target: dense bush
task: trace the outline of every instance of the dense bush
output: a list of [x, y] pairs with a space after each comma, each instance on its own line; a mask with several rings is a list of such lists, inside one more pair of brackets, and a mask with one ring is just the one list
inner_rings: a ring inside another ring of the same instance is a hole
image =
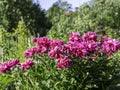
[[4, 62], [4, 63], [0, 65], [0, 70], [6, 77], [5, 78], [9, 77], [7, 75], [11, 74], [10, 77], [15, 79], [11, 82], [6, 85], [6, 88], [25, 89], [47, 89], [54, 90], [58, 89], [62, 90], [75, 89], [87, 90], [92, 89], [92, 90], [96, 88], [96, 89], [105, 90], [111, 85], [113, 80], [117, 77], [118, 71], [120, 71], [120, 66], [118, 57], [114, 57], [117, 52], [120, 48], [120, 42], [114, 39], [105, 37], [106, 36], [99, 36], [97, 35], [93, 32], [89, 32], [85, 34], [84, 34], [82, 38], [79, 34], [80, 33], [71, 33], [69, 39], [69, 41], [65, 42], [61, 40], [50, 40], [49, 38], [45, 37], [38, 37], [33, 39], [34, 44], [36, 45], [26, 51], [25, 49], [24, 56], [28, 58], [25, 62], [26, 63], [22, 63], [18, 60], [13, 60], [8, 62]]

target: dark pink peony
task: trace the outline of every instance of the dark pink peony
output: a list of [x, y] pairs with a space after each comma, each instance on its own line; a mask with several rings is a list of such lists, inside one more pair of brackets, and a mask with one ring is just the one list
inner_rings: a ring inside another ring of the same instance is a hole
[[105, 51], [108, 55], [109, 56], [113, 55], [112, 54], [117, 52], [120, 48], [120, 42], [117, 41], [117, 40], [109, 38], [105, 38], [104, 37], [103, 42], [101, 46], [101, 50]]
[[56, 60], [58, 64], [58, 68], [60, 69], [64, 68], [68, 68], [71, 67], [72, 62], [71, 58], [70, 60], [67, 56], [62, 55], [61, 57]]
[[39, 38], [33, 38], [33, 43], [35, 43], [36, 44]]
[[63, 48], [59, 46], [57, 46], [51, 50], [50, 51], [48, 54], [49, 57], [51, 58], [55, 58], [56, 59], [60, 57], [61, 54], [62, 56], [63, 52]]
[[69, 36], [69, 40], [72, 41], [82, 41], [82, 38], [81, 38], [79, 33], [77, 32], [73, 32], [75, 33], [71, 33]]
[[84, 40], [89, 41], [97, 41], [97, 37], [96, 33], [92, 32], [88, 32], [83, 35]]
[[29, 69], [34, 65], [34, 61], [33, 63], [32, 59], [27, 59], [29, 60], [25, 60], [27, 61], [23, 64], [21, 64], [21, 70], [24, 71], [25, 69]]
[[35, 52], [31, 49], [27, 49], [29, 50], [24, 51], [24, 56], [27, 57], [32, 57], [33, 56]]
[[0, 70], [2, 73], [6, 73], [6, 71], [10, 71], [10, 69], [16, 65], [20, 64], [20, 61], [18, 60], [13, 60], [11, 61], [2, 63], [0, 66]]
[[64, 45], [64, 42], [61, 40], [51, 40], [50, 43], [50, 49], [54, 49], [56, 46], [60, 46]]
[[40, 46], [48, 47], [50, 44], [50, 39], [46, 37], [40, 37], [42, 38], [37, 38], [36, 44], [39, 48], [39, 46], [42, 47]]
[[9, 62], [8, 63], [9, 67], [12, 67], [21, 63], [20, 62], [19, 60], [13, 60]]
[[27, 59], [25, 63], [30, 66], [34, 65], [34, 61], [33, 63], [32, 59], [28, 59], [28, 61]]

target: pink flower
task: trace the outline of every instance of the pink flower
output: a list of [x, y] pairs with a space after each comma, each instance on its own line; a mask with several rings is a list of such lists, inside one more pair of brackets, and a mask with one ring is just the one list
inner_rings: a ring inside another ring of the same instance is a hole
[[60, 69], [64, 68], [68, 68], [71, 67], [72, 62], [71, 58], [70, 60], [67, 56], [62, 55], [61, 57], [56, 60], [58, 64], [58, 68]]
[[31, 67], [25, 63], [26, 64], [21, 64], [21, 70], [24, 71], [25, 69], [29, 69]]
[[0, 65], [0, 71], [3, 73], [7, 73], [5, 72], [10, 70], [10, 68], [8, 62], [4, 62], [4, 63]]
[[33, 56], [35, 52], [31, 49], [27, 49], [29, 50], [24, 51], [24, 56], [27, 57], [32, 57]]
[[49, 49], [52, 49], [56, 47], [56, 46], [60, 46], [64, 45], [64, 42], [61, 40], [51, 40], [50, 42], [50, 46], [51, 48]]
[[68, 43], [67, 41], [67, 45], [66, 43], [64, 48], [65, 50], [66, 55], [67, 54], [69, 54], [75, 57], [80, 57], [81, 58], [87, 55], [88, 52], [86, 47], [85, 46], [85, 42], [84, 41], [80, 42], [75, 42], [69, 41]]
[[50, 44], [51, 40], [46, 37], [43, 37], [39, 38], [34, 38], [33, 41], [34, 41], [36, 45], [39, 50], [39, 53], [44, 53], [48, 51], [49, 49], [50, 51]]
[[30, 51], [34, 53], [36, 53], [38, 51], [38, 47], [35, 46], [31, 48]]
[[11, 60], [13, 61], [5, 62], [4, 63], [0, 65], [0, 70], [2, 73], [6, 73], [6, 71], [10, 71], [11, 68], [18, 64], [20, 64], [20, 61], [18, 60]]
[[20, 64], [20, 61], [18, 60], [13, 60], [9, 62], [8, 63], [9, 68], [10, 67], [14, 67], [16, 65]]
[[83, 35], [84, 40], [89, 41], [97, 41], [97, 35], [93, 32], [88, 32]]
[[99, 46], [98, 42], [86, 42], [85, 44], [85, 48], [86, 48], [89, 54], [97, 54], [98, 52], [98, 46], [99, 48], [98, 44]]
[[39, 47], [43, 46], [49, 48], [50, 44], [50, 39], [49, 39], [46, 37], [40, 37], [42, 38], [37, 38], [36, 45]]
[[62, 47], [58, 46], [57, 46], [51, 50], [48, 54], [49, 57], [52, 58], [56, 58], [54, 59], [61, 57], [59, 56], [63, 54], [63, 50]]
[[34, 64], [32, 60], [33, 59], [28, 59], [28, 61], [27, 59], [25, 63], [30, 66], [33, 66]]
[[82, 38], [81, 38], [79, 33], [77, 32], [73, 32], [75, 33], [71, 33], [69, 37], [69, 40], [72, 41], [82, 41]]
[[64, 46], [64, 53], [67, 54], [72, 54], [73, 52], [73, 47], [75, 46], [75, 42], [71, 41], [68, 41]]
[[31, 57], [36, 53], [40, 54], [45, 52], [46, 50], [47, 52], [47, 48], [42, 46], [40, 47], [35, 46], [25, 51], [24, 52], [24, 56], [27, 57]]
[[36, 43], [37, 43], [37, 42], [39, 38], [33, 38], [33, 42]]
[[110, 40], [112, 39], [104, 36], [102, 36], [101, 39], [102, 42], [108, 42], [106, 41]]
[[109, 38], [105, 38], [104, 37], [103, 42], [101, 45], [101, 50], [105, 51], [108, 55], [109, 56], [113, 55], [112, 54], [117, 52], [120, 48], [120, 42], [117, 41], [117, 40]]
[[43, 54], [44, 53], [48, 50], [47, 47], [42, 46], [40, 47], [32, 47], [31, 50], [33, 53]]
[[27, 61], [23, 64], [21, 64], [21, 70], [24, 71], [25, 69], [29, 69], [34, 65], [34, 61], [33, 63], [32, 59], [27, 59], [29, 60], [25, 60]]

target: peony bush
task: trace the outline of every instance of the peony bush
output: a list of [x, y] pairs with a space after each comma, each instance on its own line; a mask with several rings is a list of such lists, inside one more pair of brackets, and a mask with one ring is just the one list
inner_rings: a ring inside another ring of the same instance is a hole
[[[38, 37], [33, 39], [34, 46], [24, 51], [24, 55], [27, 59], [24, 63], [20, 63], [20, 61], [19, 60], [15, 60], [7, 62], [4, 62], [4, 63], [0, 65], [0, 71], [4, 74], [6, 75], [13, 72], [15, 68], [17, 68], [16, 73], [15, 71], [13, 77], [17, 77], [18, 79], [14, 81], [12, 85], [16, 88], [23, 89], [32, 89], [30, 88], [39, 89], [43, 89], [58, 90], [56, 89], [65, 90], [71, 89], [80, 90], [87, 90], [92, 89], [92, 90], [96, 88], [102, 90], [106, 90], [112, 83], [112, 82], [117, 75], [120, 69], [119, 68], [119, 60], [114, 57], [116, 53], [120, 50], [120, 42], [115, 39], [110, 38], [103, 36], [97, 35], [96, 33], [92, 32], [88, 32], [81, 36], [78, 32], [74, 32], [69, 35], [69, 41], [65, 42], [61, 40], [52, 40], [46, 37]], [[21, 87], [26, 84], [26, 87]], [[10, 87], [10, 85], [7, 86]]]
[[88, 60], [92, 60], [92, 61], [99, 57], [105, 56], [103, 57], [108, 57], [108, 58], [114, 54], [119, 50], [120, 50], [120, 42], [114, 39], [103, 36], [99, 38], [98, 37], [94, 32], [89, 32], [83, 35], [83, 37], [80, 37], [79, 33], [75, 32], [70, 34], [69, 41], [65, 43], [61, 40], [50, 40], [50, 39], [46, 37], [38, 38], [34, 38], [33, 41], [34, 42], [36, 46], [33, 47], [25, 51], [24, 54], [25, 57], [31, 57], [35, 54], [41, 55], [48, 54], [49, 57], [55, 59], [58, 65], [58, 68], [64, 68], [71, 67], [72, 62], [71, 57], [76, 58]]

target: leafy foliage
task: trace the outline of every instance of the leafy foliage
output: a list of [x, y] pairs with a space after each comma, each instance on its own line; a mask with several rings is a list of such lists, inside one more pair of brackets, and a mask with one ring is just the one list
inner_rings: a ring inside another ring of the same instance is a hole
[[9, 61], [10, 59], [14, 59], [17, 58], [22, 60], [23, 62], [25, 59], [23, 55], [23, 51], [29, 47], [32, 46], [31, 41], [32, 36], [31, 35], [28, 28], [26, 26], [24, 22], [25, 21], [20, 21], [18, 22], [18, 26], [14, 31], [16, 32], [12, 33], [6, 32], [7, 31], [3, 30], [4, 35], [3, 33], [3, 39], [2, 39], [3, 41], [2, 46], [3, 44], [4, 52], [5, 53], [3, 58], [4, 60], [8, 60]]
[[[95, 89], [104, 90], [109, 89], [109, 87], [118, 76], [116, 75], [119, 73], [120, 69], [119, 56], [120, 58], [119, 54], [114, 55], [119, 49], [116, 48], [120, 45], [120, 42], [114, 40], [114, 39], [106, 38], [100, 38], [104, 40], [102, 41], [100, 40], [99, 42], [103, 42], [98, 44], [97, 47], [99, 49], [96, 49], [90, 45], [88, 45], [89, 48], [85, 50], [87, 50], [87, 55], [83, 54], [80, 54], [84, 56], [83, 57], [77, 56], [74, 55], [86, 49], [78, 48], [76, 52], [74, 52], [77, 44], [72, 46], [72, 48], [69, 44], [72, 50], [70, 53], [67, 49], [68, 52], [64, 52], [66, 51], [65, 47], [67, 44], [60, 43], [62, 42], [58, 40], [54, 41], [49, 39], [45, 37], [38, 38], [38, 37], [33, 39], [33, 43], [34, 42], [36, 46], [33, 46], [30, 51], [30, 49], [27, 50], [27, 53], [31, 52], [30, 53], [35, 52], [31, 55], [27, 54], [27, 56], [25, 57], [32, 58], [32, 60], [26, 61], [26, 64], [19, 63], [19, 62], [20, 61], [16, 60], [17, 62], [13, 62], [14, 60], [9, 62], [5, 62], [2, 64], [0, 69], [1, 71], [4, 69], [1, 69], [3, 67], [4, 68], [4, 63], [8, 69], [5, 68], [5, 75], [10, 74], [11, 74], [13, 78], [17, 77], [12, 83], [5, 88], [9, 88], [22, 89], [33, 89], [51, 89], [49, 90], [57, 89], [64, 90], [73, 89], [80, 90], [78, 89], [84, 90], [88, 90]], [[78, 33], [72, 33], [69, 40], [73, 43], [70, 44], [76, 43], [76, 42], [81, 46], [82, 44], [80, 43], [85, 42], [89, 42], [89, 44], [91, 44], [97, 42], [96, 40], [98, 40], [95, 33], [91, 32], [84, 34], [84, 36], [82, 39]], [[73, 66], [69, 65], [71, 67], [66, 67], [69, 63], [63, 62], [66, 60], [70, 60], [72, 61], [72, 65]], [[107, 51], [106, 48], [104, 53], [104, 49], [101, 46], [108, 44], [109, 45], [109, 42], [110, 46], [108, 46]], [[57, 48], [57, 47], [61, 47], [61, 45], [63, 46], [64, 45], [63, 49], [62, 48], [60, 52]], [[63, 55], [67, 56], [67, 58], [63, 58], [62, 59]], [[94, 52], [94, 50], [98, 50], [98, 53]], [[60, 64], [64, 65], [60, 68], [59, 66]], [[109, 52], [110, 53], [114, 53], [109, 56]], [[92, 59], [90, 59], [95, 55], [94, 57], [96, 58]], [[15, 65], [10, 63], [10, 62], [15, 63]], [[22, 70], [21, 67], [26, 67]], [[50, 52], [54, 53], [56, 54], [50, 54]], [[110, 42], [111, 40], [113, 40], [113, 41], [114, 42]], [[51, 59], [54, 58], [55, 60]], [[8, 67], [11, 66], [12, 64], [12, 67]], [[62, 49], [63, 50], [63, 54], [62, 51]], [[115, 52], [112, 51], [116, 50], [115, 51]], [[86, 51], [82, 52], [85, 53], [85, 52]], [[68, 53], [68, 54], [66, 54], [64, 53]], [[58, 57], [55, 56], [59, 55], [58, 56]], [[80, 40], [83, 39], [82, 41]], [[113, 45], [112, 47], [111, 44]], [[112, 49], [115, 48], [117, 49]]]
[[8, 87], [14, 80], [14, 78], [13, 78], [8, 75], [4, 75], [0, 74], [0, 89], [4, 89]]
[[[39, 5], [32, 2], [32, 0], [25, 0], [22, 2], [19, 0], [14, 0], [10, 1], [8, 0], [0, 1], [0, 17], [1, 21], [0, 30], [0, 44], [4, 49], [4, 53], [3, 60], [5, 61], [9, 61], [16, 58], [21, 60], [21, 62], [25, 61], [26, 57], [23, 56], [23, 51], [30, 48], [34, 45], [30, 40], [35, 36], [44, 36], [47, 32], [47, 36], [51, 39], [61, 39], [66, 42], [70, 33], [75, 31], [81, 34], [88, 31], [94, 31], [98, 33], [98, 34], [102, 34], [119, 39], [120, 21], [119, 22], [120, 12], [120, 0], [92, 0], [84, 4], [74, 11], [71, 11], [71, 5], [66, 2], [59, 2], [62, 0], [59, 0], [46, 12], [41, 9]], [[31, 89], [40, 90], [69, 90], [67, 89], [74, 90], [72, 89], [81, 90], [92, 90], [96, 89], [105, 90], [114, 90], [116, 84], [120, 83], [120, 77], [118, 72], [120, 71], [120, 65], [119, 61], [120, 56], [120, 52], [119, 52], [109, 58], [105, 57], [100, 57], [93, 61], [89, 61], [78, 58], [70, 57], [73, 62], [72, 67], [68, 68], [58, 69], [56, 64], [58, 63], [54, 59], [49, 58], [47, 54], [43, 54], [42, 56], [35, 54], [32, 58], [34, 63], [33, 67], [25, 67], [30, 69], [21, 70], [20, 66], [27, 64], [22, 63], [17, 66], [13, 67], [10, 71], [5, 74], [0, 74], [0, 89], [13, 90], [27, 90]], [[48, 31], [49, 27], [50, 28], [49, 33]], [[43, 50], [47, 50], [44, 47]], [[47, 19], [45, 16], [46, 13]], [[52, 27], [50, 27], [52, 23]]]
[[[79, 7], [76, 11], [71, 13], [70, 15], [66, 15], [66, 11], [58, 6], [56, 6], [60, 8], [58, 9], [54, 6], [48, 10], [48, 14], [51, 13], [53, 13], [53, 14], [50, 15], [53, 15], [51, 20], [52, 20], [53, 25], [48, 34], [49, 37], [54, 38], [58, 38], [63, 39], [67, 37], [69, 33], [74, 32], [76, 31], [81, 33], [82, 35], [85, 32], [90, 31], [94, 31], [100, 34], [103, 34], [112, 37], [116, 38], [119, 37], [120, 23], [119, 19], [120, 15], [120, 0], [91, 0], [90, 2], [86, 3]], [[54, 13], [54, 11], [52, 11], [56, 8], [56, 12], [54, 16]], [[54, 21], [58, 21], [56, 22], [54, 24]], [[58, 12], [62, 11], [61, 12], [61, 13]]]
[[43, 37], [46, 33], [47, 29], [51, 28], [50, 27], [50, 25], [45, 16], [45, 12], [42, 10], [41, 9], [39, 5], [35, 3], [34, 4], [32, 0], [25, 0], [21, 2], [21, 0], [14, 0], [10, 1], [8, 0], [3, 0], [5, 1], [0, 1], [2, 10], [1, 9], [0, 15], [1, 13], [0, 17], [2, 18], [1, 24], [6, 27], [5, 28], [5, 29], [10, 32], [13, 32], [14, 30], [15, 27], [16, 29], [18, 21], [22, 20], [21, 19], [21, 17], [24, 21], [27, 27], [28, 29], [29, 27], [29, 29], [32, 34], [35, 33], [40, 33]]

